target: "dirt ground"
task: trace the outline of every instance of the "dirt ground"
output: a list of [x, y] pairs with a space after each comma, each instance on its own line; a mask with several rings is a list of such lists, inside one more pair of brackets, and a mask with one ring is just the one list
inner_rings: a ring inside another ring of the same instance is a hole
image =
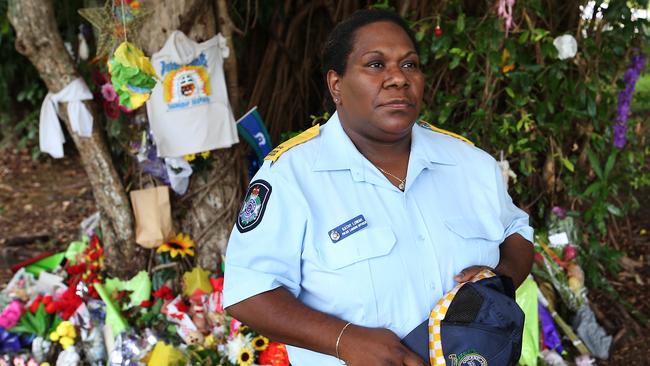
[[[18, 261], [26, 259], [45, 251], [62, 249], [72, 240], [78, 238], [80, 221], [95, 212], [96, 208], [88, 180], [80, 164], [78, 156], [67, 156], [63, 159], [56, 160], [46, 157], [34, 162], [27, 153], [7, 150], [0, 153], [0, 289], [12, 275], [8, 267]], [[638, 195], [642, 208], [630, 218], [631, 228], [618, 244], [628, 254], [621, 272], [609, 279], [622, 296], [646, 317], [650, 315], [650, 191]], [[606, 361], [599, 361], [597, 365], [650, 365], [650, 326], [634, 321], [617, 302], [612, 301], [603, 293], [591, 290], [589, 295], [599, 321], [614, 338], [610, 359]], [[642, 230], [649, 232], [642, 236]]]

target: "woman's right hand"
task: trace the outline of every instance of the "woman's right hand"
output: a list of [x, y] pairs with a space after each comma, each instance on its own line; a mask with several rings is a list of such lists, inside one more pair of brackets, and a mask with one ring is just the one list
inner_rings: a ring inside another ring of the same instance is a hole
[[401, 343], [399, 338], [390, 330], [381, 328], [367, 328], [354, 325], [350, 325], [341, 336], [339, 344], [339, 356], [345, 361], [347, 366], [365, 366], [369, 365], [378, 366], [426, 366], [427, 364], [418, 355], [411, 351]]

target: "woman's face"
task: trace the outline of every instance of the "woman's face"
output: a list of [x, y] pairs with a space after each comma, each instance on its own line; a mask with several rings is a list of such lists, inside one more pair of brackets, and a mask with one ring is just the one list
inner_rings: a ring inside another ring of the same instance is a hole
[[345, 75], [341, 76], [330, 70], [328, 76], [328, 82], [334, 98], [338, 98], [337, 108], [344, 127], [373, 140], [391, 142], [408, 135], [419, 114], [423, 92], [424, 82], [419, 63], [419, 57], [410, 39], [401, 27], [391, 22], [382, 21], [369, 24], [358, 29], [355, 33], [352, 50], [348, 58]]

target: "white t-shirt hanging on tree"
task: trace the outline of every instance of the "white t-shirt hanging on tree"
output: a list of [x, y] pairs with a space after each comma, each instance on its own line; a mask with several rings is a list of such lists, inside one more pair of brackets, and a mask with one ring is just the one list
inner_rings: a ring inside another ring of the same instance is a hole
[[237, 129], [228, 98], [223, 69], [223, 59], [228, 57], [229, 53], [225, 38], [220, 34], [202, 43], [196, 43], [179, 31], [174, 31], [170, 36], [161, 50], [152, 56], [152, 63], [160, 79], [152, 92], [151, 98], [147, 102], [147, 110], [152, 132], [158, 151], [158, 157], [176, 157], [221, 148], [227, 148], [238, 142]]

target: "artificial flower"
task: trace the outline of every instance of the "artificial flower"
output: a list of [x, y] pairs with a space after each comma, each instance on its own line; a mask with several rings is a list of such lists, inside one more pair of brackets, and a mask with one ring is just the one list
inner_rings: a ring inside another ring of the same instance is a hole
[[101, 92], [102, 96], [106, 101], [111, 102], [115, 101], [118, 96], [116, 92], [111, 83], [106, 83], [101, 86]]
[[116, 102], [110, 102], [105, 100], [103, 103], [103, 108], [106, 116], [110, 119], [118, 119], [120, 115], [120, 111], [119, 106]]
[[153, 304], [154, 303], [150, 300], [144, 300], [146, 301], [142, 301], [139, 306], [143, 308], [150, 308]]
[[248, 366], [252, 364], [254, 360], [254, 358], [252, 350], [246, 347], [245, 347], [240, 350], [240, 352], [237, 361], [238, 365], [243, 366]]
[[289, 362], [288, 355], [285, 345], [275, 342], [270, 342], [266, 350], [262, 351], [259, 356], [259, 363], [264, 365], [279, 366], [289, 366]]
[[64, 350], [68, 349], [71, 346], [75, 343], [75, 339], [77, 336], [76, 330], [74, 326], [71, 322], [67, 321], [63, 321], [57, 326], [56, 330], [51, 333], [49, 337], [51, 341], [60, 343]]
[[168, 252], [173, 259], [178, 255], [184, 257], [187, 255], [194, 256], [194, 249], [195, 245], [190, 236], [185, 234], [179, 233], [175, 238], [162, 245], [156, 251], [160, 253], [164, 252]]
[[195, 160], [196, 158], [196, 154], [194, 153], [190, 154], [187, 154], [183, 156], [183, 159], [187, 161], [187, 162], [191, 162]]
[[226, 345], [226, 353], [230, 362], [236, 364], [237, 364], [242, 349], [247, 349], [252, 351], [251, 339], [250, 335], [237, 334], [233, 337], [229, 339]]
[[252, 344], [255, 351], [263, 351], [268, 347], [269, 343], [269, 339], [261, 335], [258, 335], [252, 339]]
[[163, 285], [157, 290], [152, 293], [155, 298], [159, 298], [168, 301], [173, 299], [174, 297], [172, 291], [169, 287]]
[[8, 329], [14, 327], [18, 322], [23, 312], [23, 306], [21, 302], [17, 300], [15, 300], [8, 304], [0, 315], [0, 327]]

